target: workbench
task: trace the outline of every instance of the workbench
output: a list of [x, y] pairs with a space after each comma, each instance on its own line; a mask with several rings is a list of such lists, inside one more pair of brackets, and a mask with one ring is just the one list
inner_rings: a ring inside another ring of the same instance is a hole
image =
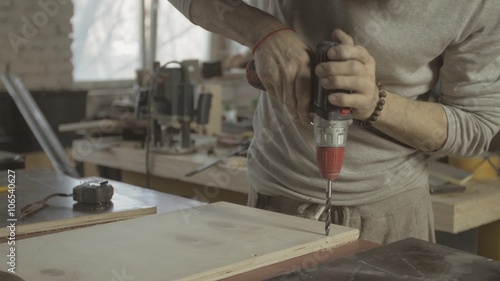
[[[414, 239], [406, 239], [387, 245], [382, 245], [362, 240], [356, 240], [323, 250], [319, 250], [258, 268], [231, 277], [225, 280], [262, 280], [270, 278], [270, 280], [329, 280], [333, 276], [342, 279], [349, 277], [353, 280], [364, 280], [368, 277], [378, 276], [386, 280], [415, 280], [422, 278], [429, 280], [444, 280], [449, 277], [455, 280], [470, 280], [471, 276], [476, 280], [496, 280], [500, 274], [500, 263], [442, 246]], [[168, 213], [176, 211], [183, 215], [190, 214], [190, 220], [197, 214], [204, 214], [203, 210], [206, 204], [200, 202], [162, 193], [156, 191], [112, 181], [110, 182], [120, 189], [121, 193], [145, 203], [158, 206], [158, 213]], [[27, 179], [34, 179], [39, 178], [41, 183], [47, 182], [46, 178], [52, 178], [56, 177], [54, 172], [46, 170], [16, 170], [19, 179], [24, 178], [24, 185], [18, 185], [20, 189], [27, 189]], [[72, 230], [77, 237], [82, 237], [77, 233], [87, 233], [83, 236], [90, 235], [89, 228]], [[32, 247], [23, 247], [19, 257], [26, 257]], [[152, 215], [147, 218], [139, 218], [135, 219], [152, 226], [157, 224], [146, 223], [147, 220], [153, 220]], [[109, 230], [111, 226], [120, 222], [112, 222], [106, 225], [98, 226]], [[32, 245], [35, 241], [25, 241], [18, 245]], [[199, 223], [187, 223], [187, 227], [198, 227]], [[229, 224], [216, 224], [228, 231]], [[57, 271], [63, 276], [71, 272]], [[120, 251], [125, 251], [132, 245], [128, 245]], [[149, 280], [146, 274], [140, 280]], [[133, 263], [140, 268], [141, 264], [136, 261]], [[77, 265], [73, 264], [73, 269], [77, 270]], [[187, 211], [177, 211], [185, 208]], [[68, 244], [62, 243], [71, 247], [72, 243]], [[87, 267], [85, 261], [82, 267]], [[76, 255], [70, 259], [77, 259]], [[19, 270], [23, 269], [20, 263]], [[130, 273], [131, 268], [126, 268]], [[116, 239], [120, 239], [117, 233]], [[37, 255], [42, 254], [38, 250]], [[129, 235], [123, 232], [124, 236]]]
[[[442, 194], [436, 194], [431, 196], [434, 211], [435, 225], [436, 230], [441, 232], [455, 235], [480, 228], [479, 235], [491, 237], [486, 240], [479, 238], [479, 243], [488, 244], [481, 247], [489, 252], [486, 256], [500, 260], [500, 178], [492, 180], [476, 181], [472, 180], [466, 184], [466, 188], [464, 192]], [[249, 187], [246, 176], [246, 167], [231, 168], [226, 165], [218, 165], [187, 179], [184, 174], [213, 159], [224, 154], [228, 150], [218, 149], [216, 155], [207, 155], [202, 151], [196, 154], [188, 155], [171, 155], [152, 153], [150, 165], [150, 175], [202, 186], [218, 188], [222, 191], [206, 191], [201, 195], [217, 201], [220, 199], [214, 195], [220, 195], [225, 190], [245, 195]], [[106, 141], [102, 139], [100, 144], [93, 146], [90, 140], [78, 140], [73, 143], [74, 156], [76, 160], [121, 170], [126, 174], [131, 172], [138, 175], [145, 174], [145, 151], [139, 147], [123, 146], [116, 142], [114, 146], [100, 150], [99, 146], [105, 146]], [[191, 195], [196, 199], [198, 191], [194, 193], [190, 190], [182, 196]]]
[[[216, 148], [214, 154], [208, 155], [207, 149], [198, 149], [197, 154], [172, 155], [150, 152], [149, 174], [151, 181], [150, 187], [165, 192], [206, 202], [227, 201], [245, 204], [248, 187], [246, 176], [246, 167], [237, 167], [220, 164], [205, 171], [186, 178], [185, 174], [208, 162], [224, 155], [229, 152], [231, 148]], [[102, 167], [117, 169], [121, 171], [120, 181], [141, 186], [146, 186], [146, 154], [138, 142], [126, 142], [117, 140], [113, 138], [105, 138], [95, 139], [87, 138], [74, 141], [72, 147], [73, 158], [77, 161]], [[246, 166], [246, 160], [242, 157], [233, 157], [244, 162], [242, 166]]]
[[[72, 198], [57, 197], [50, 200], [47, 207], [21, 220], [20, 211], [22, 207], [35, 202], [51, 194], [57, 193], [72, 194], [72, 188], [86, 181], [95, 180], [108, 180], [102, 178], [94, 177], [75, 179], [47, 169], [35, 169], [33, 170], [15, 170], [10, 174], [15, 175], [13, 184], [15, 197], [16, 239], [20, 239], [101, 223], [137, 217], [150, 214], [161, 213], [205, 205], [205, 203], [115, 181], [109, 180], [108, 181], [114, 188], [113, 203], [106, 207], [98, 208], [91, 205], [75, 203]], [[7, 196], [12, 193], [2, 192], [0, 196], [0, 205], [5, 208], [0, 214], [0, 233], [4, 233], [9, 222], [8, 202]], [[7, 185], [7, 179], [8, 171], [3, 171], [0, 175], [0, 185]], [[0, 243], [5, 241], [5, 237], [0, 234]]]
[[[350, 280], [354, 281], [377, 280], [391, 281], [446, 280], [467, 281], [471, 280], [482, 281], [495, 281], [500, 280], [500, 263], [495, 261], [447, 247], [412, 238], [408, 238], [382, 246], [365, 241], [359, 240], [340, 247], [313, 253], [278, 263], [229, 278], [228, 281], [261, 280], [279, 281], [312, 280]], [[350, 249], [356, 253], [348, 253]]]

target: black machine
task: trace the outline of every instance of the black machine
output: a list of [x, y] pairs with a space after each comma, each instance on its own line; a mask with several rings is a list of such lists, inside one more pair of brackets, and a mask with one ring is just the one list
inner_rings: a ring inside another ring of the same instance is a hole
[[88, 204], [103, 204], [111, 202], [114, 192], [113, 186], [109, 184], [107, 180], [101, 180], [99, 181], [89, 181], [77, 186], [73, 188], [73, 199], [79, 203]]
[[[199, 125], [204, 125], [208, 124], [212, 95], [209, 93], [202, 93], [195, 97], [194, 85], [190, 83], [187, 73], [179, 62], [179, 67], [169, 67], [169, 63], [161, 67], [157, 64], [153, 83], [149, 90], [145, 90], [140, 93], [136, 108], [136, 116], [139, 117], [150, 112], [150, 137], [152, 149], [158, 152], [173, 153], [189, 153], [194, 151], [193, 141], [191, 138], [191, 126], [194, 121]], [[195, 109], [194, 105], [197, 98], [197, 105]]]

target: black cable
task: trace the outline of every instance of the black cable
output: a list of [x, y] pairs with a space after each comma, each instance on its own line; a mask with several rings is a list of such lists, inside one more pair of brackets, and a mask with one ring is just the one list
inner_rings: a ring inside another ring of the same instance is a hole
[[48, 202], [51, 198], [56, 197], [69, 197], [73, 196], [73, 193], [69, 194], [61, 193], [55, 193], [48, 196], [43, 199], [27, 205], [22, 208], [21, 209], [21, 219], [34, 213], [45, 208], [48, 204]]
[[151, 116], [152, 118], [151, 106], [151, 102], [154, 91], [157, 85], [157, 70], [155, 70], [153, 74], [153, 81], [150, 86], [150, 89], [148, 90], [147, 103], [148, 123], [146, 135], [145, 146], [145, 168], [146, 184], [146, 188], [150, 188], [150, 177], [149, 164], [150, 142], [150, 138], [152, 127], [152, 121]]

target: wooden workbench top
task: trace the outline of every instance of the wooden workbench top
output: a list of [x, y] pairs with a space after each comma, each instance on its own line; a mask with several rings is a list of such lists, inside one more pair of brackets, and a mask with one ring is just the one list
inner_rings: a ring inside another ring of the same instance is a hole
[[442, 194], [436, 194], [431, 196], [434, 212], [435, 226], [437, 230], [452, 233], [457, 233], [468, 230], [496, 221], [500, 219], [500, 178], [488, 180], [473, 180], [467, 183], [465, 191], [461, 192]]
[[[466, 190], [462, 192], [431, 195], [434, 212], [436, 230], [452, 233], [457, 233], [475, 228], [500, 219], [500, 179], [477, 181], [473, 180], [466, 184]], [[182, 155], [170, 155], [154, 153], [151, 160], [151, 175], [167, 178], [174, 179], [206, 186], [207, 185], [247, 194], [249, 186], [246, 175], [246, 168], [241, 167], [233, 169], [223, 165], [218, 165], [187, 179], [184, 174], [213, 159], [224, 154], [228, 150], [219, 150], [217, 156], [209, 156], [204, 154]], [[105, 150], [92, 150], [85, 154], [75, 155], [77, 160], [94, 164], [141, 173], [145, 173], [145, 151], [141, 149], [130, 147], [116, 146]], [[88, 145], [88, 141], [77, 140], [73, 144], [73, 151]]]

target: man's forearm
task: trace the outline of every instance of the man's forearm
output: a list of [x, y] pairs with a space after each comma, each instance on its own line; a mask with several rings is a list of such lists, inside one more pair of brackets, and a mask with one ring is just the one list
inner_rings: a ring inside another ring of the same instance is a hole
[[442, 148], [447, 138], [447, 119], [444, 110], [440, 104], [427, 102], [414, 101], [391, 93], [387, 93], [386, 104], [379, 119], [373, 123], [374, 127], [394, 138], [417, 149], [428, 152], [436, 151]]
[[231, 0], [227, 1], [217, 0], [192, 0], [190, 10], [190, 17], [192, 22], [210, 31], [231, 39], [251, 48], [261, 39], [267, 34], [285, 25], [269, 14], [246, 4], [242, 1], [237, 1]]

